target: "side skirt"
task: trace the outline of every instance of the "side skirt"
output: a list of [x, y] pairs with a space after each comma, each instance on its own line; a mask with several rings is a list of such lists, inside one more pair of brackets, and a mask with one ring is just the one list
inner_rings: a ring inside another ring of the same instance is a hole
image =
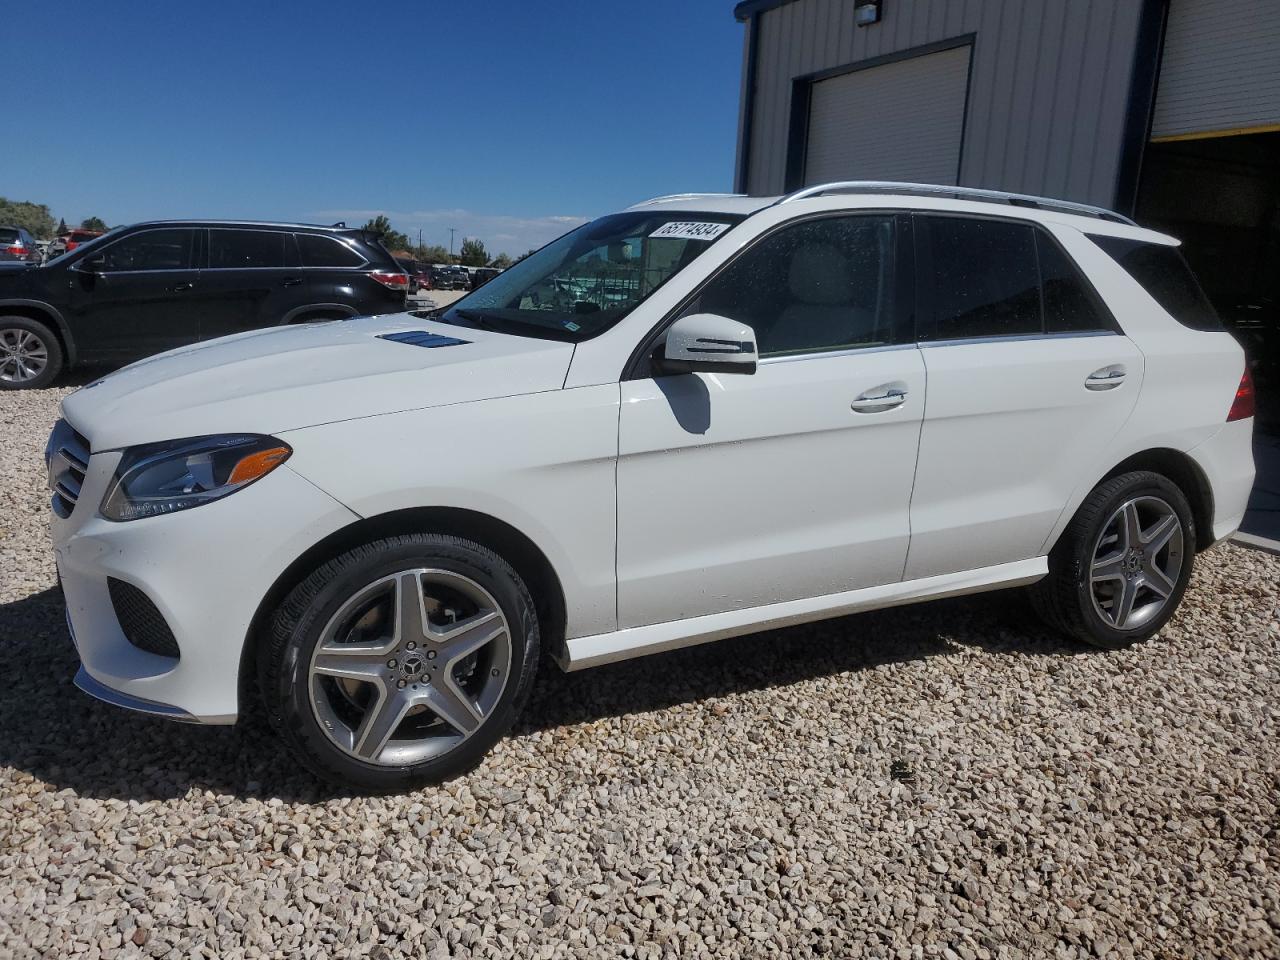
[[1048, 573], [1046, 556], [955, 573], [859, 589], [831, 595], [789, 601], [633, 628], [567, 640], [559, 664], [568, 672], [683, 647], [875, 609], [1030, 584], [1043, 578]]

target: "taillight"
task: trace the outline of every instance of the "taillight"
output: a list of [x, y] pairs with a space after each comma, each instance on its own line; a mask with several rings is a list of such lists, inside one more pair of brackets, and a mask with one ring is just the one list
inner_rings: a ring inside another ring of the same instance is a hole
[[15, 244], [7, 247], [7, 252], [16, 255], [26, 255], [27, 249], [22, 244]]
[[407, 290], [409, 283], [409, 278], [407, 274], [403, 272], [385, 271], [379, 270], [370, 272], [369, 276], [389, 289], [402, 290]]
[[1253, 380], [1248, 366], [1246, 366], [1227, 417], [1227, 423], [1253, 417], [1256, 409], [1256, 395]]

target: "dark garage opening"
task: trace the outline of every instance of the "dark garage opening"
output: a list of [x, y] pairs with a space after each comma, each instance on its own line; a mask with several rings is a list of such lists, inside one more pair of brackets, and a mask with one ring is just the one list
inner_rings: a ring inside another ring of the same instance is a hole
[[1227, 327], [1246, 349], [1258, 392], [1257, 430], [1280, 433], [1280, 131], [1244, 135], [1176, 140], [1149, 144], [1145, 155], [1136, 211], [1138, 222], [1182, 238], [1184, 252]]

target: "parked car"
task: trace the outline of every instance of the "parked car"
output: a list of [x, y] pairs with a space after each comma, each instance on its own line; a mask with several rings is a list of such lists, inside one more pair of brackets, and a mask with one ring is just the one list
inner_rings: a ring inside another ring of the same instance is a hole
[[[580, 226], [446, 309], [221, 339], [128, 368], [66, 397], [48, 446], [53, 542], [85, 692], [128, 708], [188, 721], [229, 724], [258, 701], [294, 756], [324, 778], [379, 791], [438, 781], [472, 767], [510, 727], [524, 704], [544, 650], [568, 671], [759, 630], [938, 597], [1027, 585], [1046, 620], [1067, 636], [1110, 649], [1150, 638], [1174, 615], [1199, 552], [1237, 529], [1253, 482], [1251, 390], [1241, 349], [1219, 324], [1171, 239], [1097, 208], [963, 188], [842, 184], [809, 188], [781, 199], [692, 195], [647, 202]], [[597, 299], [598, 277], [637, 278]]]
[[48, 256], [52, 258], [74, 250], [81, 245], [103, 235], [103, 231], [75, 229], [54, 239], [50, 245]]
[[470, 289], [470, 275], [465, 267], [454, 265], [446, 265], [444, 266], [434, 266], [432, 270], [433, 284], [436, 289], [447, 290], [465, 290]]
[[488, 267], [475, 268], [471, 275], [471, 284], [470, 289], [475, 290], [498, 275], [501, 271], [496, 268]]
[[87, 362], [121, 364], [173, 348], [268, 326], [403, 311], [409, 279], [376, 239], [360, 230], [309, 225], [218, 221], [159, 221], [118, 228], [40, 266], [0, 271], [0, 343], [25, 345], [21, 352], [0, 353], [0, 389], [40, 387], [49, 384], [61, 369]]
[[0, 226], [0, 261], [39, 262], [40, 254], [38, 243], [34, 237], [24, 228], [11, 226]]

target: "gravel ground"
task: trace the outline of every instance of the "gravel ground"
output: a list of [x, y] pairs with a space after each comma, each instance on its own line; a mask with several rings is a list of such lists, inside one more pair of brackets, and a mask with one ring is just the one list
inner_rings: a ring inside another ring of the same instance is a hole
[[471, 777], [408, 796], [368, 799], [338, 795], [293, 770], [264, 731], [187, 727], [125, 713], [79, 695], [48, 549], [40, 450], [64, 390], [0, 395], [0, 691], [0, 956], [310, 957], [607, 956], [662, 957], [1280, 957], [1280, 755], [1276, 726], [1280, 687], [1280, 558], [1227, 546], [1202, 557], [1181, 614], [1157, 641], [1120, 653], [1092, 651], [1047, 635], [1012, 593], [954, 600], [736, 640], [568, 676], [544, 668], [526, 720]]

